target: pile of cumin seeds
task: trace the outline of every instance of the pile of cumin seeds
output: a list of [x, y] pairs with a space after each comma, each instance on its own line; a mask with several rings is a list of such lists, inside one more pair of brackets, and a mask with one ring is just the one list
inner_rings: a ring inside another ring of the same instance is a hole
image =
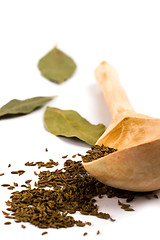
[[[128, 202], [132, 201], [140, 193], [131, 192], [110, 187], [100, 182], [90, 175], [84, 168], [81, 161], [75, 161], [69, 159], [65, 161], [62, 169], [57, 169], [51, 172], [47, 167], [46, 170], [36, 174], [38, 178], [34, 188], [29, 188], [25, 190], [11, 192], [11, 198], [6, 203], [8, 207], [7, 209], [11, 214], [4, 212], [5, 218], [13, 219], [17, 222], [28, 222], [40, 228], [63, 228], [72, 227], [75, 225], [82, 227], [92, 224], [89, 222], [83, 222], [79, 220], [75, 220], [72, 214], [76, 213], [77, 211], [84, 215], [89, 215], [108, 220], [114, 221], [109, 213], [99, 212], [95, 197], [101, 198], [105, 195], [110, 198], [114, 197], [123, 198]], [[34, 167], [36, 165], [27, 163], [26, 166], [30, 166]]]
[[[78, 161], [66, 160], [62, 169], [57, 169], [54, 171], [46, 170], [48, 171], [41, 171], [38, 175], [38, 181], [36, 184], [36, 188], [13, 192], [9, 201], [6, 203], [8, 207], [7, 210], [11, 212], [11, 215], [5, 215], [6, 218], [11, 218], [19, 222], [29, 222], [40, 228], [62, 228], [71, 227], [75, 225], [82, 227], [86, 225], [91, 225], [91, 222], [83, 222], [79, 220], [75, 220], [70, 214], [73, 214], [78, 211], [84, 215], [90, 215], [105, 219], [109, 219], [112, 221], [114, 221], [108, 213], [99, 212], [98, 207], [94, 198], [94, 197], [100, 195], [105, 194], [105, 189], [103, 188], [103, 184], [99, 182], [89, 175], [86, 171], [82, 165], [82, 161]], [[45, 189], [49, 187], [49, 190]]]
[[116, 151], [118, 150], [113, 148], [107, 147], [102, 144], [101, 146], [99, 145], [95, 145], [91, 146], [91, 149], [86, 152], [87, 154], [83, 156], [81, 156], [84, 163], [85, 161], [85, 163], [93, 161], [99, 158], [103, 157]]

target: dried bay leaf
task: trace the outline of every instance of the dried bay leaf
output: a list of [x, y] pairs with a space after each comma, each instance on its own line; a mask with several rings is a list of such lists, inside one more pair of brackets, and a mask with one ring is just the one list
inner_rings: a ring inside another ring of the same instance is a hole
[[94, 125], [89, 122], [78, 113], [76, 111], [70, 110], [63, 110], [56, 108], [47, 107], [44, 114], [44, 122], [46, 127], [48, 131], [57, 136], [74, 137], [76, 137], [85, 142], [91, 145], [95, 144], [98, 139], [103, 133], [105, 130], [105, 126], [102, 124]]
[[61, 83], [65, 80], [72, 76], [76, 68], [76, 65], [72, 58], [70, 57], [60, 50], [58, 48], [54, 47], [53, 49], [42, 58], [39, 60], [38, 67], [42, 75], [48, 79], [54, 82]]
[[52, 99], [54, 97], [33, 97], [35, 98], [31, 98], [24, 100], [22, 100], [14, 99], [10, 101], [6, 104], [0, 108], [0, 118], [4, 117], [5, 116], [10, 116], [10, 117], [15, 115], [22, 114], [26, 114], [31, 112], [37, 108], [41, 107], [42, 106]]

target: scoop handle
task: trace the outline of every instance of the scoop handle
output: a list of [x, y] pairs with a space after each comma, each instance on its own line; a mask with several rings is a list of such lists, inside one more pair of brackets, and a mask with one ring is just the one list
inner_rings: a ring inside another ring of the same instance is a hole
[[131, 104], [130, 103], [126, 94], [120, 83], [118, 74], [116, 70], [109, 64], [103, 60], [95, 70], [95, 76], [98, 83], [104, 95], [105, 99], [107, 103], [113, 119], [119, 114], [123, 112], [135, 112]]

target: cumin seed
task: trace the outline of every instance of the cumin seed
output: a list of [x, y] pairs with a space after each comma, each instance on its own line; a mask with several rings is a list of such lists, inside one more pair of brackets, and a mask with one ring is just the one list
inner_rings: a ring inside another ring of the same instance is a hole
[[12, 223], [10, 222], [5, 222], [4, 225], [10, 225]]
[[19, 174], [18, 171], [12, 171], [11, 174]]
[[6, 216], [7, 216], [9, 215], [10, 214], [4, 211], [1, 212]]
[[3, 184], [0, 186], [5, 187], [9, 187], [11, 185], [9, 184]]
[[18, 172], [19, 176], [25, 173], [25, 171], [23, 170], [18, 170]]
[[16, 187], [13, 186], [10, 186], [6, 189], [12, 190]]
[[33, 180], [26, 180], [25, 183], [28, 184]]
[[97, 235], [101, 234], [100, 233], [99, 229], [97, 232]]
[[89, 234], [86, 232], [82, 235], [85, 236]]
[[61, 157], [64, 158], [64, 159], [68, 157], [68, 155], [65, 155]]

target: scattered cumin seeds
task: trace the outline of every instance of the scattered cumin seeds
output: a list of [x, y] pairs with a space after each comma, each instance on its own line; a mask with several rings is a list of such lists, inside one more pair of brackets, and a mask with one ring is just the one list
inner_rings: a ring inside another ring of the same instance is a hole
[[60, 165], [58, 164], [60, 163], [53, 161], [55, 160], [49, 159], [49, 162], [47, 162], [53, 165], [56, 166]]
[[[16, 191], [11, 193], [10, 201], [6, 201], [6, 205], [8, 206], [7, 210], [12, 212], [10, 216], [14, 218], [15, 222], [29, 222], [39, 228], [64, 228], [76, 226], [83, 227], [91, 224], [87, 222], [83, 222], [79, 220], [75, 220], [73, 216], [69, 216], [79, 211], [82, 215], [89, 215], [107, 220], [114, 221], [108, 213], [99, 212], [98, 207], [94, 198], [95, 197], [101, 197], [105, 195], [109, 198], [116, 197], [126, 199], [128, 202], [133, 200], [135, 196], [144, 196], [146, 193], [141, 194], [137, 193], [113, 188], [103, 184], [90, 175], [84, 168], [81, 161], [74, 161], [69, 159], [64, 162], [62, 169], [57, 169], [53, 171], [46, 170], [38, 172], [38, 180], [35, 184], [35, 188], [31, 189], [29, 186], [23, 185], [28, 189], [20, 191]], [[132, 211], [129, 204], [124, 204], [119, 201], [119, 205], [127, 211]], [[46, 167], [46, 163], [38, 162], [35, 165], [42, 164]], [[48, 164], [53, 163], [51, 159]]]
[[4, 225], [10, 225], [12, 223], [10, 222], [5, 222]]
[[130, 207], [130, 204], [125, 204], [120, 202], [120, 200], [118, 200], [118, 205], [120, 205], [123, 210], [128, 211], [133, 211], [135, 210]]
[[32, 162], [27, 162], [26, 161], [25, 166], [36, 166], [36, 163]]
[[24, 230], [26, 227], [26, 226], [22, 224], [21, 226]]
[[11, 164], [8, 164], [8, 168], [11, 167]]
[[77, 226], [82, 227], [83, 227], [87, 224], [85, 223], [80, 220], [79, 220], [75, 222]]
[[48, 232], [44, 232], [40, 235], [44, 235], [48, 234]]
[[[82, 214], [87, 215], [91, 215], [100, 218], [111, 220], [110, 215], [106, 213], [98, 212], [98, 207], [95, 203], [94, 197], [101, 194], [105, 194], [109, 191], [111, 193], [110, 188], [99, 182], [91, 176], [88, 173], [84, 168], [81, 161], [66, 160], [62, 169], [57, 169], [53, 171], [41, 171], [38, 175], [38, 182], [34, 184], [37, 188], [20, 191], [12, 192], [11, 201], [6, 202], [6, 205], [10, 207], [6, 210], [12, 211], [12, 215], [15, 220], [19, 220], [22, 222], [29, 222], [34, 225], [40, 228], [61, 228], [72, 227], [76, 225], [80, 227], [83, 227], [87, 225], [91, 225], [91, 223], [87, 222], [78, 221], [67, 214], [72, 214], [78, 211]], [[47, 187], [52, 189], [45, 189]]]
[[25, 171], [23, 170], [20, 170], [16, 171], [12, 171], [11, 174], [18, 174], [19, 176], [25, 173]]
[[84, 156], [81, 156], [84, 163], [85, 162], [90, 162], [102, 157], [103, 157], [116, 151], [118, 150], [113, 148], [112, 148], [104, 146], [105, 145], [98, 146], [100, 145], [94, 145], [90, 147], [92, 148], [85, 153], [88, 153]]
[[49, 149], [45, 148], [45, 151], [48, 152], [48, 150]]
[[6, 175], [4, 173], [0, 173], [0, 176]]

